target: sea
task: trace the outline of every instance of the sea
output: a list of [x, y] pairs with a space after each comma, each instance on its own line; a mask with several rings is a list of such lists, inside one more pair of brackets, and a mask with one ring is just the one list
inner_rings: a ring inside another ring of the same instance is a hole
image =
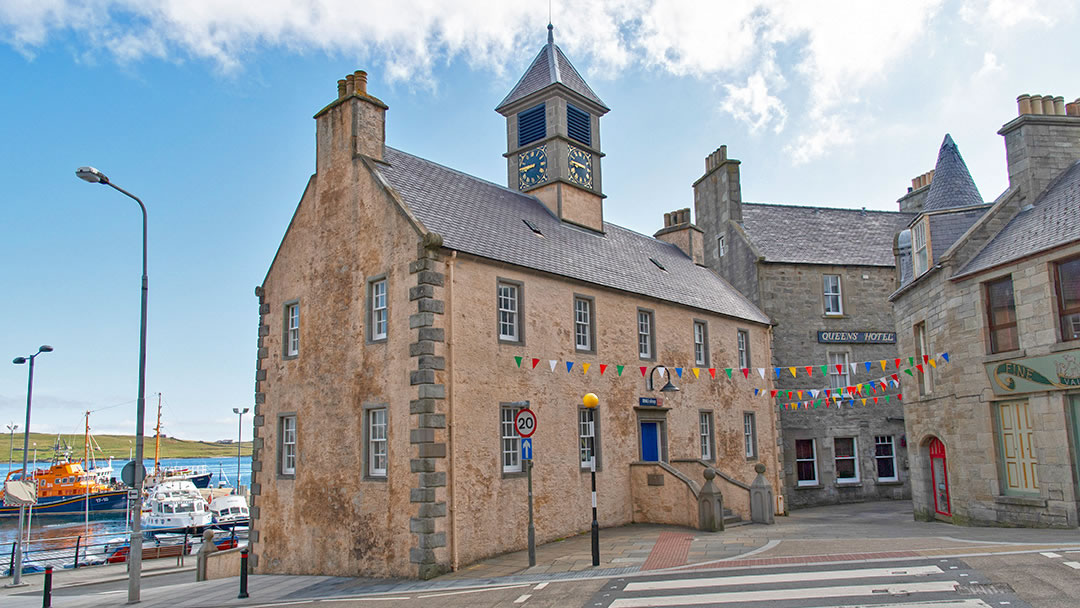
[[[77, 539], [82, 546], [91, 545], [90, 551], [102, 551], [104, 542], [124, 536], [129, 530], [124, 513], [90, 514], [88, 523], [83, 515], [43, 516], [33, 513], [30, 518], [29, 535], [31, 551], [51, 551], [75, 546]], [[244, 486], [250, 486], [251, 456], [242, 456], [239, 461], [239, 472], [237, 457], [192, 458], [160, 459], [161, 467], [183, 466], [188, 467], [204, 467], [212, 474], [210, 486], [217, 487], [223, 480], [225, 486], [234, 487], [238, 483]], [[0, 517], [0, 572], [7, 569], [17, 535], [19, 517]], [[126, 463], [126, 459], [113, 460], [114, 477], [119, 479], [121, 470]], [[0, 471], [6, 477], [8, 470], [21, 468], [21, 463], [10, 464], [5, 462], [0, 465]], [[31, 469], [46, 468], [52, 463], [39, 460], [35, 465], [31, 462]], [[153, 459], [144, 462], [148, 472], [153, 470]], [[100, 459], [97, 466], [105, 466]]]

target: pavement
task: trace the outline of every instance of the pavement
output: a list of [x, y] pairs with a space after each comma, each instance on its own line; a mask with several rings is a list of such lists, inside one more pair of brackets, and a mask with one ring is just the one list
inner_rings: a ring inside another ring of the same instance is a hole
[[[237, 578], [195, 583], [192, 557], [185, 568], [177, 568], [175, 559], [157, 560], [145, 563], [141, 597], [143, 606], [211, 606], [260, 605], [325, 598], [343, 598], [505, 586], [511, 587], [544, 582], [629, 577], [716, 569], [815, 564], [876, 562], [1027, 554], [1080, 548], [1080, 530], [963, 527], [937, 522], [914, 522], [909, 501], [885, 501], [803, 509], [776, 519], [776, 525], [741, 524], [716, 534], [672, 526], [635, 524], [600, 530], [600, 565], [592, 567], [590, 535], [586, 533], [536, 547], [536, 565], [529, 568], [526, 550], [492, 557], [428, 581], [372, 579], [320, 576], [250, 575], [248, 600], [237, 599]], [[126, 572], [124, 564], [55, 571], [53, 607], [116, 606], [126, 601]], [[23, 576], [28, 586], [14, 589], [0, 588], [0, 603], [7, 608], [41, 606], [42, 574]]]

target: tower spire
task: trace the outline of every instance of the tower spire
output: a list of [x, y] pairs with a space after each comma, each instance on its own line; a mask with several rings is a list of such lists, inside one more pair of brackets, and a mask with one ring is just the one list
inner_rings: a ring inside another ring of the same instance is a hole
[[548, 44], [551, 45], [554, 43], [553, 38], [553, 25], [549, 22], [548, 27], [547, 25], [548, 33]]

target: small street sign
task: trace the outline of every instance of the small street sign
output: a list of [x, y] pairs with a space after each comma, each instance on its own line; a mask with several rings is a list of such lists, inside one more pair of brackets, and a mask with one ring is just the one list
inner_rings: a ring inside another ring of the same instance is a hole
[[526, 408], [519, 411], [515, 418], [515, 431], [523, 438], [527, 438], [532, 436], [536, 429], [536, 416], [531, 410]]
[[523, 438], [521, 441], [521, 460], [533, 460], [533, 447], [531, 438]]
[[129, 489], [127, 492], [127, 498], [129, 501], [133, 501], [137, 499], [138, 497], [138, 493], [137, 491], [133, 489]]
[[657, 406], [658, 404], [657, 398], [639, 397], [639, 406]]

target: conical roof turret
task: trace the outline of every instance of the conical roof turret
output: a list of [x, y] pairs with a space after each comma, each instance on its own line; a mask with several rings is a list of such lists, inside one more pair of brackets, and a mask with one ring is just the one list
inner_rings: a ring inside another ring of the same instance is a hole
[[597, 105], [605, 111], [609, 109], [593, 91], [555, 43], [553, 37], [553, 26], [548, 24], [548, 43], [542, 48], [522, 77], [511, 91], [497, 107], [496, 111], [501, 113], [506, 107], [537, 92], [557, 84], [561, 85], [590, 102]]
[[930, 187], [923, 206], [923, 211], [936, 211], [984, 204], [984, 200], [978, 190], [962, 157], [959, 152], [958, 147], [949, 134], [946, 134], [940, 149]]

